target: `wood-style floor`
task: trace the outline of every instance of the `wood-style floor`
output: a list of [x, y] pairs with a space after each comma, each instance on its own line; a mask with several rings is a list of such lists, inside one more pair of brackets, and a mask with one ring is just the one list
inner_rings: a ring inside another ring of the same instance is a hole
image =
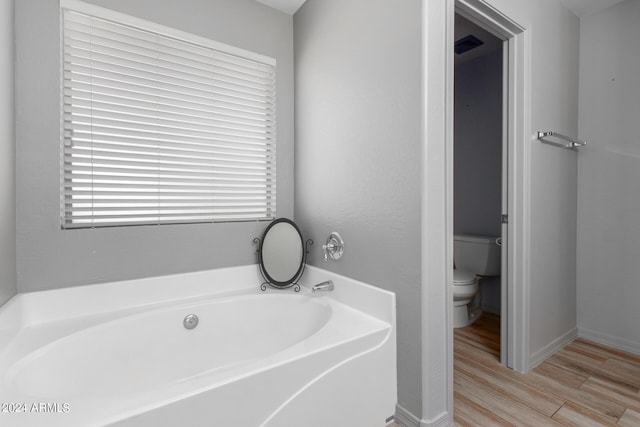
[[577, 339], [527, 374], [517, 373], [499, 364], [499, 317], [485, 313], [473, 326], [454, 330], [454, 421], [457, 426], [492, 426], [496, 425], [537, 426], [558, 425], [583, 427], [592, 426], [640, 426], [640, 357], [581, 339]]

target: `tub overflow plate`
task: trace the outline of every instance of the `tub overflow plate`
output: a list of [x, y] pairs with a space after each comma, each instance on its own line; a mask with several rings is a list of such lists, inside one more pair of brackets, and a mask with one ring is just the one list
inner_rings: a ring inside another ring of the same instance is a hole
[[189, 314], [184, 318], [183, 323], [184, 327], [189, 330], [193, 329], [197, 326], [199, 321], [198, 317], [194, 314]]

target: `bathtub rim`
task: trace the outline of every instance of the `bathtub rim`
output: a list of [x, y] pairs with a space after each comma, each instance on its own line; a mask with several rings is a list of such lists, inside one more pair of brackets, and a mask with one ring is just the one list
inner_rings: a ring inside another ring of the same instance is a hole
[[[258, 287], [262, 282], [257, 264], [246, 265], [112, 282], [93, 284], [17, 294], [0, 307], [0, 331], [18, 329], [43, 323], [113, 312], [131, 310], [163, 304], [181, 303], [202, 298], [209, 298], [244, 293]], [[330, 279], [336, 284], [334, 291], [314, 297], [319, 298], [331, 298], [391, 324], [395, 331], [396, 306], [395, 293], [336, 273], [313, 266], [307, 266], [305, 273], [300, 282], [302, 294], [310, 294], [312, 285]], [[269, 289], [264, 293], [290, 293], [294, 290]]]

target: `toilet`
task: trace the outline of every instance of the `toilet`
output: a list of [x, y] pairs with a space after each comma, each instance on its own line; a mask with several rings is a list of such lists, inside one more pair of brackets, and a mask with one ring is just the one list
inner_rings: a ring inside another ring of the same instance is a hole
[[501, 252], [497, 242], [499, 237], [462, 234], [455, 234], [454, 239], [454, 253], [453, 296], [454, 303], [453, 318], [453, 327], [458, 328], [468, 326], [477, 320], [481, 313], [480, 288], [479, 283], [481, 278], [500, 275], [501, 257]]

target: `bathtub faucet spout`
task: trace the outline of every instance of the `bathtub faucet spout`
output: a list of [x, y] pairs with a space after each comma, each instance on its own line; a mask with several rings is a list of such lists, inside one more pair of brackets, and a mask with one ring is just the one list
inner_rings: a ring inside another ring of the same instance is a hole
[[334, 285], [331, 279], [326, 281], [322, 282], [313, 286], [312, 289], [312, 293], [323, 292], [333, 291], [334, 289]]

